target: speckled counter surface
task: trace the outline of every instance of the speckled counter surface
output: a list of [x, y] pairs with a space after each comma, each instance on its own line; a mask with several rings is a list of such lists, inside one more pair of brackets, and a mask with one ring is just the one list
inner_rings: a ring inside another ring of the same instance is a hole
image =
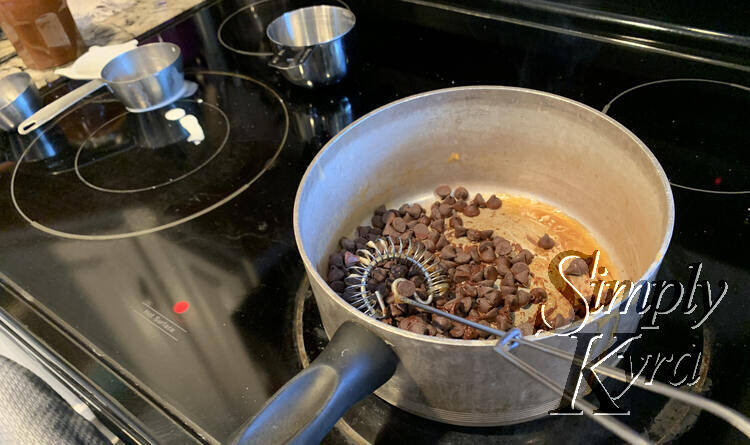
[[[68, 0], [69, 7], [84, 40], [88, 46], [122, 43], [141, 35], [186, 11], [209, 1], [203, 0]], [[2, 39], [0, 43], [0, 77], [21, 70], [28, 72], [40, 88], [57, 79], [54, 69], [48, 70], [39, 70], [27, 69], [19, 56], [15, 55], [15, 49], [7, 39]]]

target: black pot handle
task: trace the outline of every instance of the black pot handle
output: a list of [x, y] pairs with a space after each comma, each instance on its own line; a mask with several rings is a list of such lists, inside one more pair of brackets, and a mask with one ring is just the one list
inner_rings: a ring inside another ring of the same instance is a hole
[[284, 385], [266, 404], [256, 416], [243, 426], [233, 443], [240, 445], [310, 444], [319, 443], [341, 417], [351, 406], [382, 385], [394, 374], [398, 361], [397, 356], [385, 342], [365, 328], [351, 322], [346, 322], [340, 326], [323, 352], [309, 366]]

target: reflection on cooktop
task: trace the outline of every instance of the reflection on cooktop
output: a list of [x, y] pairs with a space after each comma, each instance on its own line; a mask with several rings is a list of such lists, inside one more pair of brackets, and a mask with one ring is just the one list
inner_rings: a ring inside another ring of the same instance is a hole
[[[281, 98], [264, 84], [245, 76], [217, 72], [201, 71], [189, 74], [200, 87], [192, 98], [180, 100], [169, 107], [147, 113], [135, 114], [126, 112], [118, 102], [96, 98], [80, 105], [57, 121], [54, 127], [56, 149], [55, 162], [26, 162], [25, 155], [39, 150], [35, 145], [49, 142], [49, 138], [38, 138], [29, 145], [17, 162], [11, 181], [11, 193], [14, 205], [19, 214], [37, 229], [64, 238], [95, 240], [126, 238], [159, 231], [198, 217], [224, 204], [244, 191], [270, 166], [284, 145], [289, 125], [287, 110]], [[89, 134], [78, 148], [65, 137], [76, 132]], [[93, 125], [103, 117], [109, 117], [102, 126]], [[85, 219], [69, 218], [76, 214], [87, 214]], [[41, 198], [55, 196], [54, 200]]]
[[750, 115], [746, 112], [750, 106], [750, 88], [734, 84], [704, 79], [668, 79], [638, 85], [618, 95], [605, 106], [603, 111], [613, 117], [640, 137], [658, 158], [673, 186], [702, 192], [736, 194], [750, 192], [750, 132], [735, 130], [740, 128], [747, 129], [750, 125]]

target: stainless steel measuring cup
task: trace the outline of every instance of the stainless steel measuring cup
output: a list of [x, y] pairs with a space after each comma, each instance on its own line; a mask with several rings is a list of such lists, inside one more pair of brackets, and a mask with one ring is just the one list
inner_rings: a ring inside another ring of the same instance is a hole
[[345, 77], [349, 63], [347, 51], [351, 46], [351, 33], [356, 21], [354, 14], [349, 10], [341, 7], [320, 5], [290, 11], [275, 19], [266, 29], [266, 33], [275, 50], [275, 54], [268, 65], [279, 70], [292, 84], [310, 88], [337, 83]]
[[0, 129], [7, 131], [14, 131], [17, 125], [35, 113], [41, 106], [41, 102], [39, 93], [30, 76], [24, 72], [17, 72], [0, 79]]
[[95, 91], [106, 85], [130, 112], [145, 112], [165, 106], [182, 96], [185, 85], [180, 47], [174, 44], [165, 42], [159, 42], [138, 47], [120, 54], [105, 65], [101, 72], [101, 78], [89, 82], [46, 106], [20, 124], [17, 131], [21, 134], [26, 134], [38, 128]]

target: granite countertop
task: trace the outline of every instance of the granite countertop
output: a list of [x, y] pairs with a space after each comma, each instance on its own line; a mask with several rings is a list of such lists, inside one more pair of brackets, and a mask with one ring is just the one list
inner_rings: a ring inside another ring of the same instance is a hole
[[[186, 11], [206, 1], [207, 0], [68, 0], [68, 4], [74, 19], [87, 46], [123, 43], [143, 34]], [[54, 69], [46, 70], [27, 69], [10, 42], [5, 37], [0, 44], [0, 78], [13, 72], [24, 71], [29, 73], [39, 88], [43, 87], [60, 77], [54, 73]]]

